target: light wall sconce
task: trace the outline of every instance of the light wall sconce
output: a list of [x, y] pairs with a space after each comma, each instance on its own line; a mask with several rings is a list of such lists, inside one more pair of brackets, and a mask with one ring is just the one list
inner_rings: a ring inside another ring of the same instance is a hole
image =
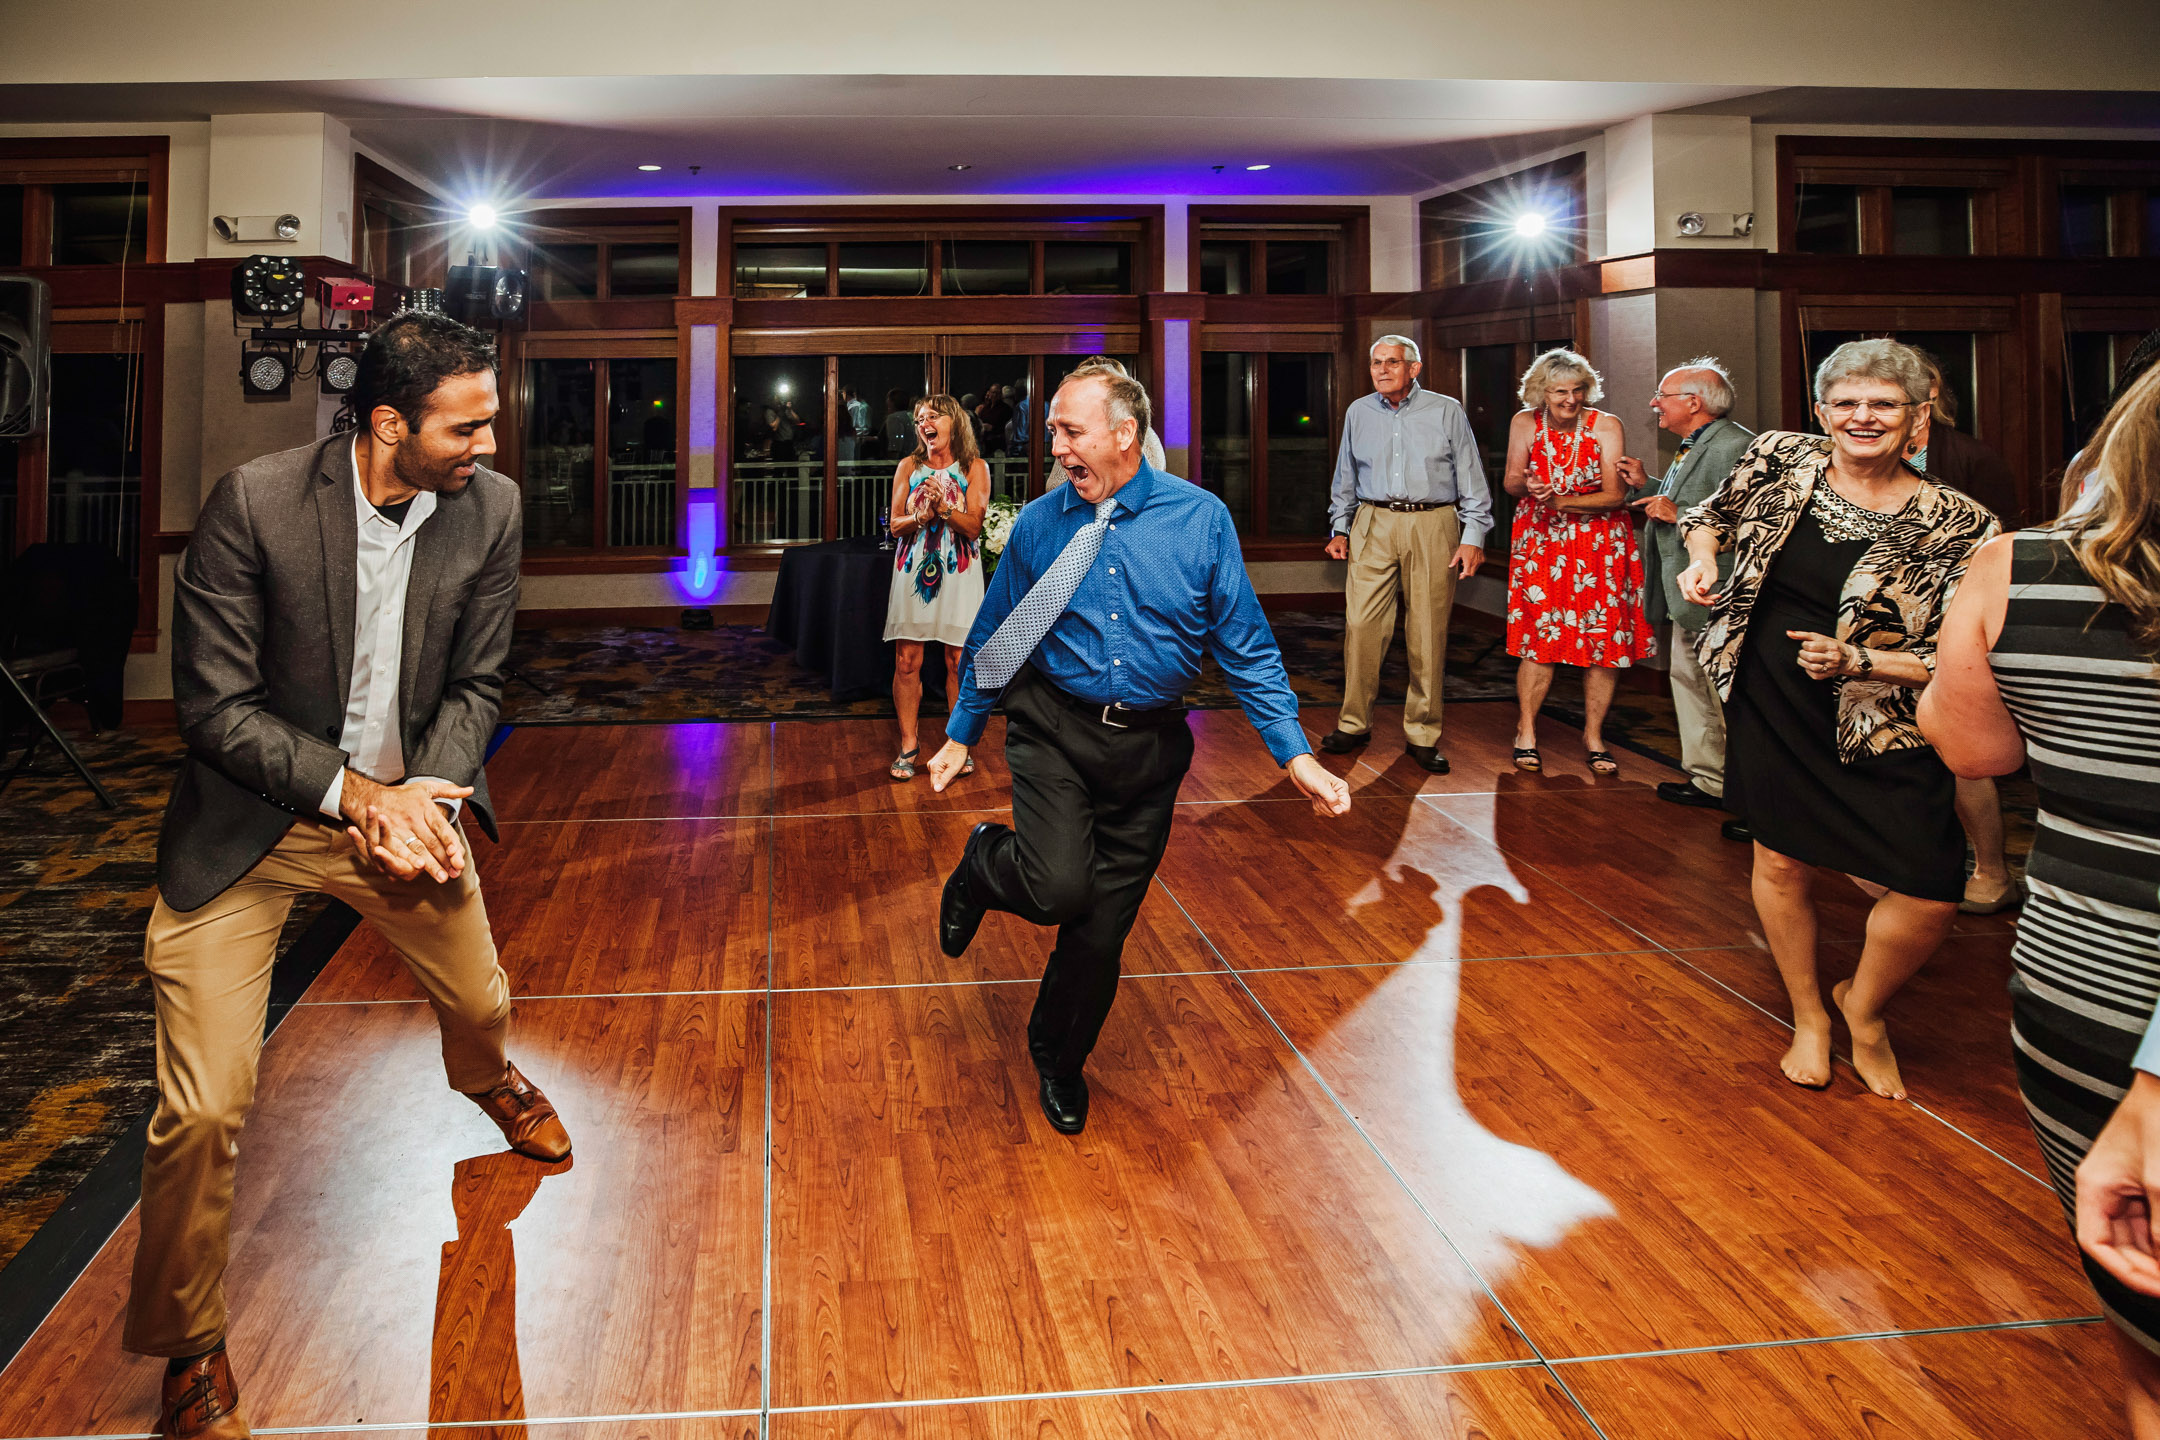
[[1752, 234], [1755, 218], [1753, 212], [1710, 212], [1688, 211], [1678, 215], [1674, 223], [1675, 234], [1685, 238], [1719, 238], [1744, 237]]
[[290, 214], [279, 215], [213, 216], [213, 228], [220, 240], [226, 243], [292, 243], [298, 241], [303, 225], [298, 216]]

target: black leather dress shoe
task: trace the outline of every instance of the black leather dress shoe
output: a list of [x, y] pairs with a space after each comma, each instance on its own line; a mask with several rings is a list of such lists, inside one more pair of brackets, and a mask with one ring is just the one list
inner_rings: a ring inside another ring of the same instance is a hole
[[1722, 799], [1698, 788], [1692, 780], [1677, 782], [1660, 782], [1655, 790], [1660, 799], [1685, 806], [1701, 808], [1722, 808]]
[[1088, 1112], [1089, 1094], [1084, 1077], [1058, 1078], [1046, 1073], [1041, 1075], [1039, 1091], [1043, 1112], [1053, 1127], [1061, 1133], [1070, 1135], [1080, 1133], [1085, 1127]]
[[972, 829], [964, 846], [961, 860], [944, 885], [939, 916], [939, 941], [942, 952], [950, 958], [960, 958], [973, 939], [986, 912], [984, 907], [972, 899], [966, 879], [975, 846], [983, 832], [991, 827], [991, 822], [981, 822]]
[[1370, 732], [1346, 732], [1337, 728], [1321, 738], [1318, 746], [1323, 752], [1337, 755], [1350, 753], [1370, 742]]
[[1450, 763], [1446, 757], [1438, 753], [1437, 747], [1427, 746], [1407, 745], [1406, 750], [1410, 758], [1423, 769], [1435, 775], [1447, 775], [1450, 771]]
[[1752, 830], [1740, 820], [1728, 820], [1722, 824], [1720, 833], [1725, 839], [1737, 842], [1752, 842], [1754, 838]]

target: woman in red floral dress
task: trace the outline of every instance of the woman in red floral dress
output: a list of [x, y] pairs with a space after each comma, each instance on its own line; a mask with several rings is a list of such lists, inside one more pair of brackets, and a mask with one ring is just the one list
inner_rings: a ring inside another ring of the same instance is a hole
[[1507, 634], [1507, 651], [1519, 658], [1517, 689], [1520, 709], [1514, 752], [1515, 765], [1529, 772], [1541, 770], [1534, 722], [1560, 664], [1584, 670], [1584, 737], [1590, 769], [1600, 775], [1616, 774], [1619, 766], [1603, 743], [1602, 725], [1617, 687], [1617, 671], [1655, 653], [1644, 609], [1644, 570], [1617, 460], [1625, 444], [1619, 419], [1589, 406], [1602, 395], [1600, 378], [1582, 355], [1557, 348], [1539, 356], [1524, 375], [1519, 395], [1526, 408], [1512, 420], [1504, 488], [1518, 499], [1513, 525]]

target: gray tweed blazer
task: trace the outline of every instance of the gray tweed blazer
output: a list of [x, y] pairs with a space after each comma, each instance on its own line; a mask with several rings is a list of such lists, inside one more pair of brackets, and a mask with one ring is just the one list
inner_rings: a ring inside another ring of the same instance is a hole
[[[172, 680], [185, 756], [165, 813], [157, 849], [157, 884], [171, 909], [193, 911], [222, 893], [267, 854], [297, 819], [321, 821], [320, 799], [348, 757], [338, 748], [349, 691], [355, 636], [357, 538], [348, 436], [343, 434], [245, 464], [220, 478], [176, 570]], [[521, 493], [510, 479], [482, 467], [464, 491], [445, 495], [417, 533], [404, 617], [398, 715], [407, 771], [475, 788], [465, 807], [492, 840], [497, 834], [482, 764], [495, 725], [518, 594], [521, 547]]]

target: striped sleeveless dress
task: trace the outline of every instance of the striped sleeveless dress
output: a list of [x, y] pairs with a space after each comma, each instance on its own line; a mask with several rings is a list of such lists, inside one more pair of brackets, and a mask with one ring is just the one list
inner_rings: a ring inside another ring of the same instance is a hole
[[[2016, 534], [2004, 626], [1989, 658], [2001, 695], [2025, 736], [2030, 769], [2039, 793], [2038, 825], [2026, 872], [2029, 890], [2013, 953], [2013, 1040], [2021, 1094], [2059, 1196], [2074, 1225], [2075, 1169], [2129, 1086], [2134, 1056], [2160, 999], [2160, 669], [2132, 643], [2126, 613], [2093, 584], [2068, 543], [2049, 530], [2027, 530]], [[2121, 1286], [2088, 1259], [2084, 1266], [2110, 1316], [2149, 1348], [2160, 1352], [2160, 1303]]]

